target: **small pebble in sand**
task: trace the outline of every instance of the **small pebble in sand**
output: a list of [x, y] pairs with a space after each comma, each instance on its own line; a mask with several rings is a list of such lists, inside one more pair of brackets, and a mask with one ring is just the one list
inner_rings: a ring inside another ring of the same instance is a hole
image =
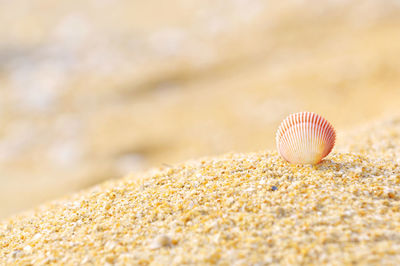
[[153, 239], [152, 243], [150, 245], [150, 249], [156, 249], [164, 247], [170, 247], [172, 243], [172, 241], [170, 237], [166, 235], [160, 235]]

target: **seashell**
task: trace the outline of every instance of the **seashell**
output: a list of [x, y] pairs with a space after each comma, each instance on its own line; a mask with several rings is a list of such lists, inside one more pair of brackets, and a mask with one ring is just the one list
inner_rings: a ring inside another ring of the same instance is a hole
[[319, 115], [311, 112], [302, 112], [298, 113], [292, 114], [285, 118], [279, 127], [276, 136], [277, 149], [280, 155], [287, 161], [294, 164], [317, 164], [330, 153], [334, 146], [336, 137], [335, 131], [332, 125], [325, 119]]

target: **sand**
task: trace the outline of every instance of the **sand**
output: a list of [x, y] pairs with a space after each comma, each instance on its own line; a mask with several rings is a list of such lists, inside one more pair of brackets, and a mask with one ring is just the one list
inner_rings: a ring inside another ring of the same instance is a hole
[[400, 162], [400, 115], [390, 115], [390, 116], [374, 120], [362, 125], [356, 126], [358, 127], [343, 133], [339, 137], [341, 140], [337, 148], [341, 151], [346, 152], [350, 151], [376, 158], [392, 161], [399, 164]]
[[[85, 264], [147, 265], [218, 264], [224, 265], [315, 264], [341, 265], [345, 264], [400, 265], [400, 160], [400, 116], [396, 115], [400, 99], [400, 6], [397, 1], [266, 1], [220, 1], [170, 0], [164, 7], [161, 0], [135, 1], [64, 1], [38, 0], [28, 5], [26, 0], [0, 1], [0, 19], [6, 27], [0, 27], [0, 217], [4, 217], [0, 223], [0, 265]], [[314, 111], [326, 117], [335, 127], [339, 134], [335, 151], [317, 166], [296, 166], [285, 163], [274, 150], [274, 134], [280, 122], [286, 115], [300, 111]], [[84, 188], [88, 189], [66, 196], [62, 196]], [[29, 211], [10, 216], [24, 209]]]
[[119, 178], [132, 172], [207, 156], [214, 156], [233, 151], [248, 152], [274, 148], [274, 135], [279, 122], [290, 113], [301, 111], [314, 111], [324, 116], [340, 131], [398, 109], [400, 80], [400, 6], [397, 0], [318, 1], [208, 0], [159, 0], [134, 1], [124, 0], [34, 0], [0, 1], [0, 20], [5, 27], [0, 28], [0, 219], [42, 203], [113, 178]]
[[[374, 124], [378, 127], [366, 126], [368, 130], [361, 130], [359, 135], [352, 132], [354, 146], [342, 145], [342, 149], [356, 147], [358, 152], [341, 153], [333, 152], [322, 163], [315, 166], [291, 165], [285, 162], [273, 151], [240, 154], [236, 153], [213, 158], [205, 158], [129, 176], [123, 179], [104, 183], [66, 198], [43, 205], [34, 210], [6, 220], [0, 224], [0, 264], [111, 264], [172, 265], [187, 264], [256, 265], [277, 264], [329, 264], [333, 265], [356, 264], [397, 265], [400, 261], [400, 165], [392, 158], [382, 158], [379, 152], [384, 150], [388, 143], [397, 143], [400, 135], [393, 134], [398, 128], [398, 119], [391, 118]], [[380, 141], [370, 143], [376, 136], [388, 136]], [[375, 149], [367, 149], [368, 145], [372, 145]]]

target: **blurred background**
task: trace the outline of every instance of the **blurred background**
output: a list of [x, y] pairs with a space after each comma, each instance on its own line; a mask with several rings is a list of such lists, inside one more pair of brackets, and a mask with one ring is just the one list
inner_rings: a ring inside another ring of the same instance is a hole
[[333, 123], [339, 131], [356, 126], [377, 117], [397, 112], [400, 100], [400, 0], [350, 1], [340, 0], [318, 1], [206, 0], [64, 0], [0, 0], [0, 218], [108, 179], [121, 177], [129, 172], [168, 165], [188, 159], [232, 151], [241, 152], [274, 149], [274, 134], [279, 122], [289, 113], [306, 110], [320, 113]]

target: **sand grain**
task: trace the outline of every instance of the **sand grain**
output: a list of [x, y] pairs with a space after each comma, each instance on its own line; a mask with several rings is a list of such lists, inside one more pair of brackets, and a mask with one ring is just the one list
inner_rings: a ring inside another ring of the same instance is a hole
[[57, 263], [80, 264], [92, 263], [99, 264], [173, 264], [192, 263], [196, 264], [213, 263], [229, 264], [270, 263], [375, 263], [393, 263], [400, 260], [400, 204], [399, 200], [400, 167], [392, 162], [372, 159], [358, 155], [334, 153], [318, 166], [295, 166], [287, 164], [274, 153], [263, 153], [231, 154], [221, 157], [189, 162], [156, 172], [148, 172], [143, 180], [133, 176], [118, 181], [109, 182], [66, 199], [49, 203], [32, 212], [7, 220], [0, 225], [0, 261], [4, 263], [27, 264]]

